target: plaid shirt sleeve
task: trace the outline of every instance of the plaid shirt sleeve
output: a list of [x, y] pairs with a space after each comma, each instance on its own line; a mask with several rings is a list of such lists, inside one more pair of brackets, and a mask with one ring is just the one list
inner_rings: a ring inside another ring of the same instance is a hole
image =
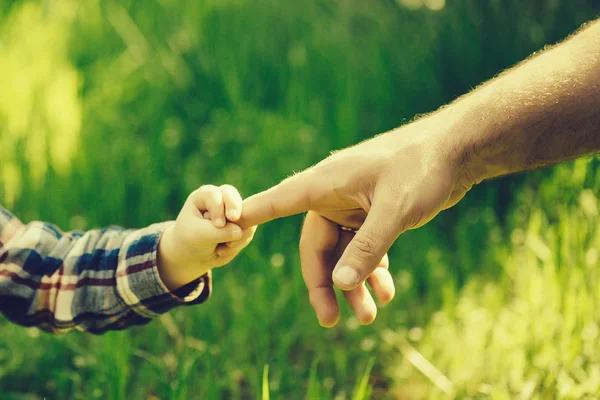
[[202, 303], [209, 297], [211, 288], [210, 276], [206, 275], [174, 292], [170, 292], [161, 281], [157, 269], [157, 250], [160, 237], [169, 222], [157, 224], [138, 230], [127, 230], [117, 227], [112, 227], [84, 232], [63, 232], [53, 225], [36, 221], [24, 226], [13, 214], [0, 206], [0, 312], [13, 322], [25, 326], [36, 326], [51, 333], [61, 333], [76, 329], [98, 334], [111, 330], [120, 330], [132, 325], [141, 325], [177, 306]]

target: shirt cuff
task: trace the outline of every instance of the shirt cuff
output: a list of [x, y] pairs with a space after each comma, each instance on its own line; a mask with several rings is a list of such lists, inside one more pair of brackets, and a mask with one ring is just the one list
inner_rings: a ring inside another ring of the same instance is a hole
[[211, 289], [211, 277], [209, 273], [172, 292], [167, 289], [160, 277], [157, 266], [158, 258], [158, 246], [162, 233], [172, 222], [158, 223], [129, 233], [125, 239], [119, 254], [119, 261], [116, 276], [117, 292], [126, 305], [139, 315], [146, 318], [154, 318], [180, 305], [189, 305], [202, 303], [210, 297]]

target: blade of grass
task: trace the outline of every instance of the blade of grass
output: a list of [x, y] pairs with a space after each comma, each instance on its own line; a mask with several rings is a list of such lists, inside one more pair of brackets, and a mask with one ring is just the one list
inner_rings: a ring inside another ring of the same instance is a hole
[[269, 368], [268, 364], [265, 364], [263, 371], [262, 388], [262, 400], [270, 400], [269, 386], [268, 377]]
[[383, 340], [396, 347], [407, 360], [441, 390], [445, 394], [452, 398], [455, 397], [455, 391], [453, 383], [419, 352], [404, 338], [393, 331], [387, 328], [382, 334]]
[[368, 382], [374, 362], [375, 358], [371, 357], [368, 362], [364, 372], [361, 378], [357, 383], [354, 390], [352, 398], [354, 400], [365, 400], [369, 398], [371, 393], [371, 388], [368, 383]]

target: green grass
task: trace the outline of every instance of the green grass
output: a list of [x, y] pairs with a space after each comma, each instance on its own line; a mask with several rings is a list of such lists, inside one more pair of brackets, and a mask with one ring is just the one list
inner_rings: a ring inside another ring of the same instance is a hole
[[[138, 2], [131, 1], [79, 2], [62, 0], [16, 1], [0, 0], [0, 147], [0, 199], [25, 220], [49, 220], [66, 229], [85, 229], [113, 224], [138, 227], [174, 217], [189, 192], [204, 183], [232, 183], [246, 195], [262, 190], [338, 149], [398, 125], [447, 102], [548, 43], [554, 43], [600, 12], [597, 2], [471, 1], [448, 1], [443, 11], [409, 10], [392, 1], [347, 1], [311, 0], [296, 2], [225, 0]], [[596, 356], [599, 229], [597, 199], [600, 188], [599, 160], [594, 159], [484, 184], [474, 189], [461, 203], [425, 227], [402, 235], [390, 252], [398, 292], [393, 304], [382, 306], [375, 324], [360, 328], [345, 305], [339, 326], [329, 330], [318, 327], [302, 281], [297, 247], [301, 216], [275, 221], [260, 228], [253, 244], [230, 265], [214, 272], [214, 293], [207, 305], [178, 309], [144, 327], [94, 336], [76, 332], [58, 337], [0, 322], [0, 398], [19, 399], [326, 399], [519, 398], [529, 399], [598, 397], [599, 364]]]
[[[403, 360], [390, 367], [389, 372], [395, 377], [398, 393], [409, 392], [418, 393], [417, 398], [446, 398], [447, 393], [470, 398], [490, 397], [497, 399], [528, 398], [542, 399], [559, 398], [595, 398], [600, 392], [600, 361], [597, 350], [600, 287], [598, 277], [600, 238], [600, 222], [597, 196], [600, 182], [596, 175], [594, 189], [574, 190], [578, 204], [568, 205], [568, 201], [557, 203], [557, 220], [551, 220], [551, 214], [539, 206], [539, 196], [520, 201], [517, 219], [526, 221], [515, 226], [510, 235], [510, 242], [494, 246], [493, 255], [485, 261], [502, 265], [502, 276], [497, 280], [473, 276], [457, 295], [457, 300], [443, 305], [417, 334], [413, 331], [400, 336], [391, 332], [384, 332], [387, 342], [404, 356]], [[590, 174], [584, 160], [570, 167], [562, 167], [553, 178], [566, 175], [570, 182], [577, 182], [579, 173]], [[419, 373], [419, 363], [407, 355], [407, 346], [434, 364], [436, 372], [430, 375]], [[542, 186], [548, 187], [549, 182], [556, 188], [562, 185], [551, 179]], [[407, 337], [414, 347], [407, 343]]]

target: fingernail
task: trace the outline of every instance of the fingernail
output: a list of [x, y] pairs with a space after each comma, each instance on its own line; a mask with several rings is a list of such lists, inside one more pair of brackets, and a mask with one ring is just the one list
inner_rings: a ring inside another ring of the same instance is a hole
[[348, 266], [342, 266], [335, 269], [333, 276], [334, 280], [344, 285], [351, 286], [356, 285], [359, 281], [359, 275], [356, 270]]
[[217, 218], [215, 221], [215, 225], [218, 227], [223, 227], [225, 225], [225, 221], [221, 218]]
[[243, 233], [241, 229], [237, 229], [233, 231], [233, 234], [234, 238], [239, 239], [243, 236]]
[[238, 218], [238, 211], [236, 210], [229, 210], [228, 212], [229, 216], [229, 220], [230, 219], [234, 220]]

